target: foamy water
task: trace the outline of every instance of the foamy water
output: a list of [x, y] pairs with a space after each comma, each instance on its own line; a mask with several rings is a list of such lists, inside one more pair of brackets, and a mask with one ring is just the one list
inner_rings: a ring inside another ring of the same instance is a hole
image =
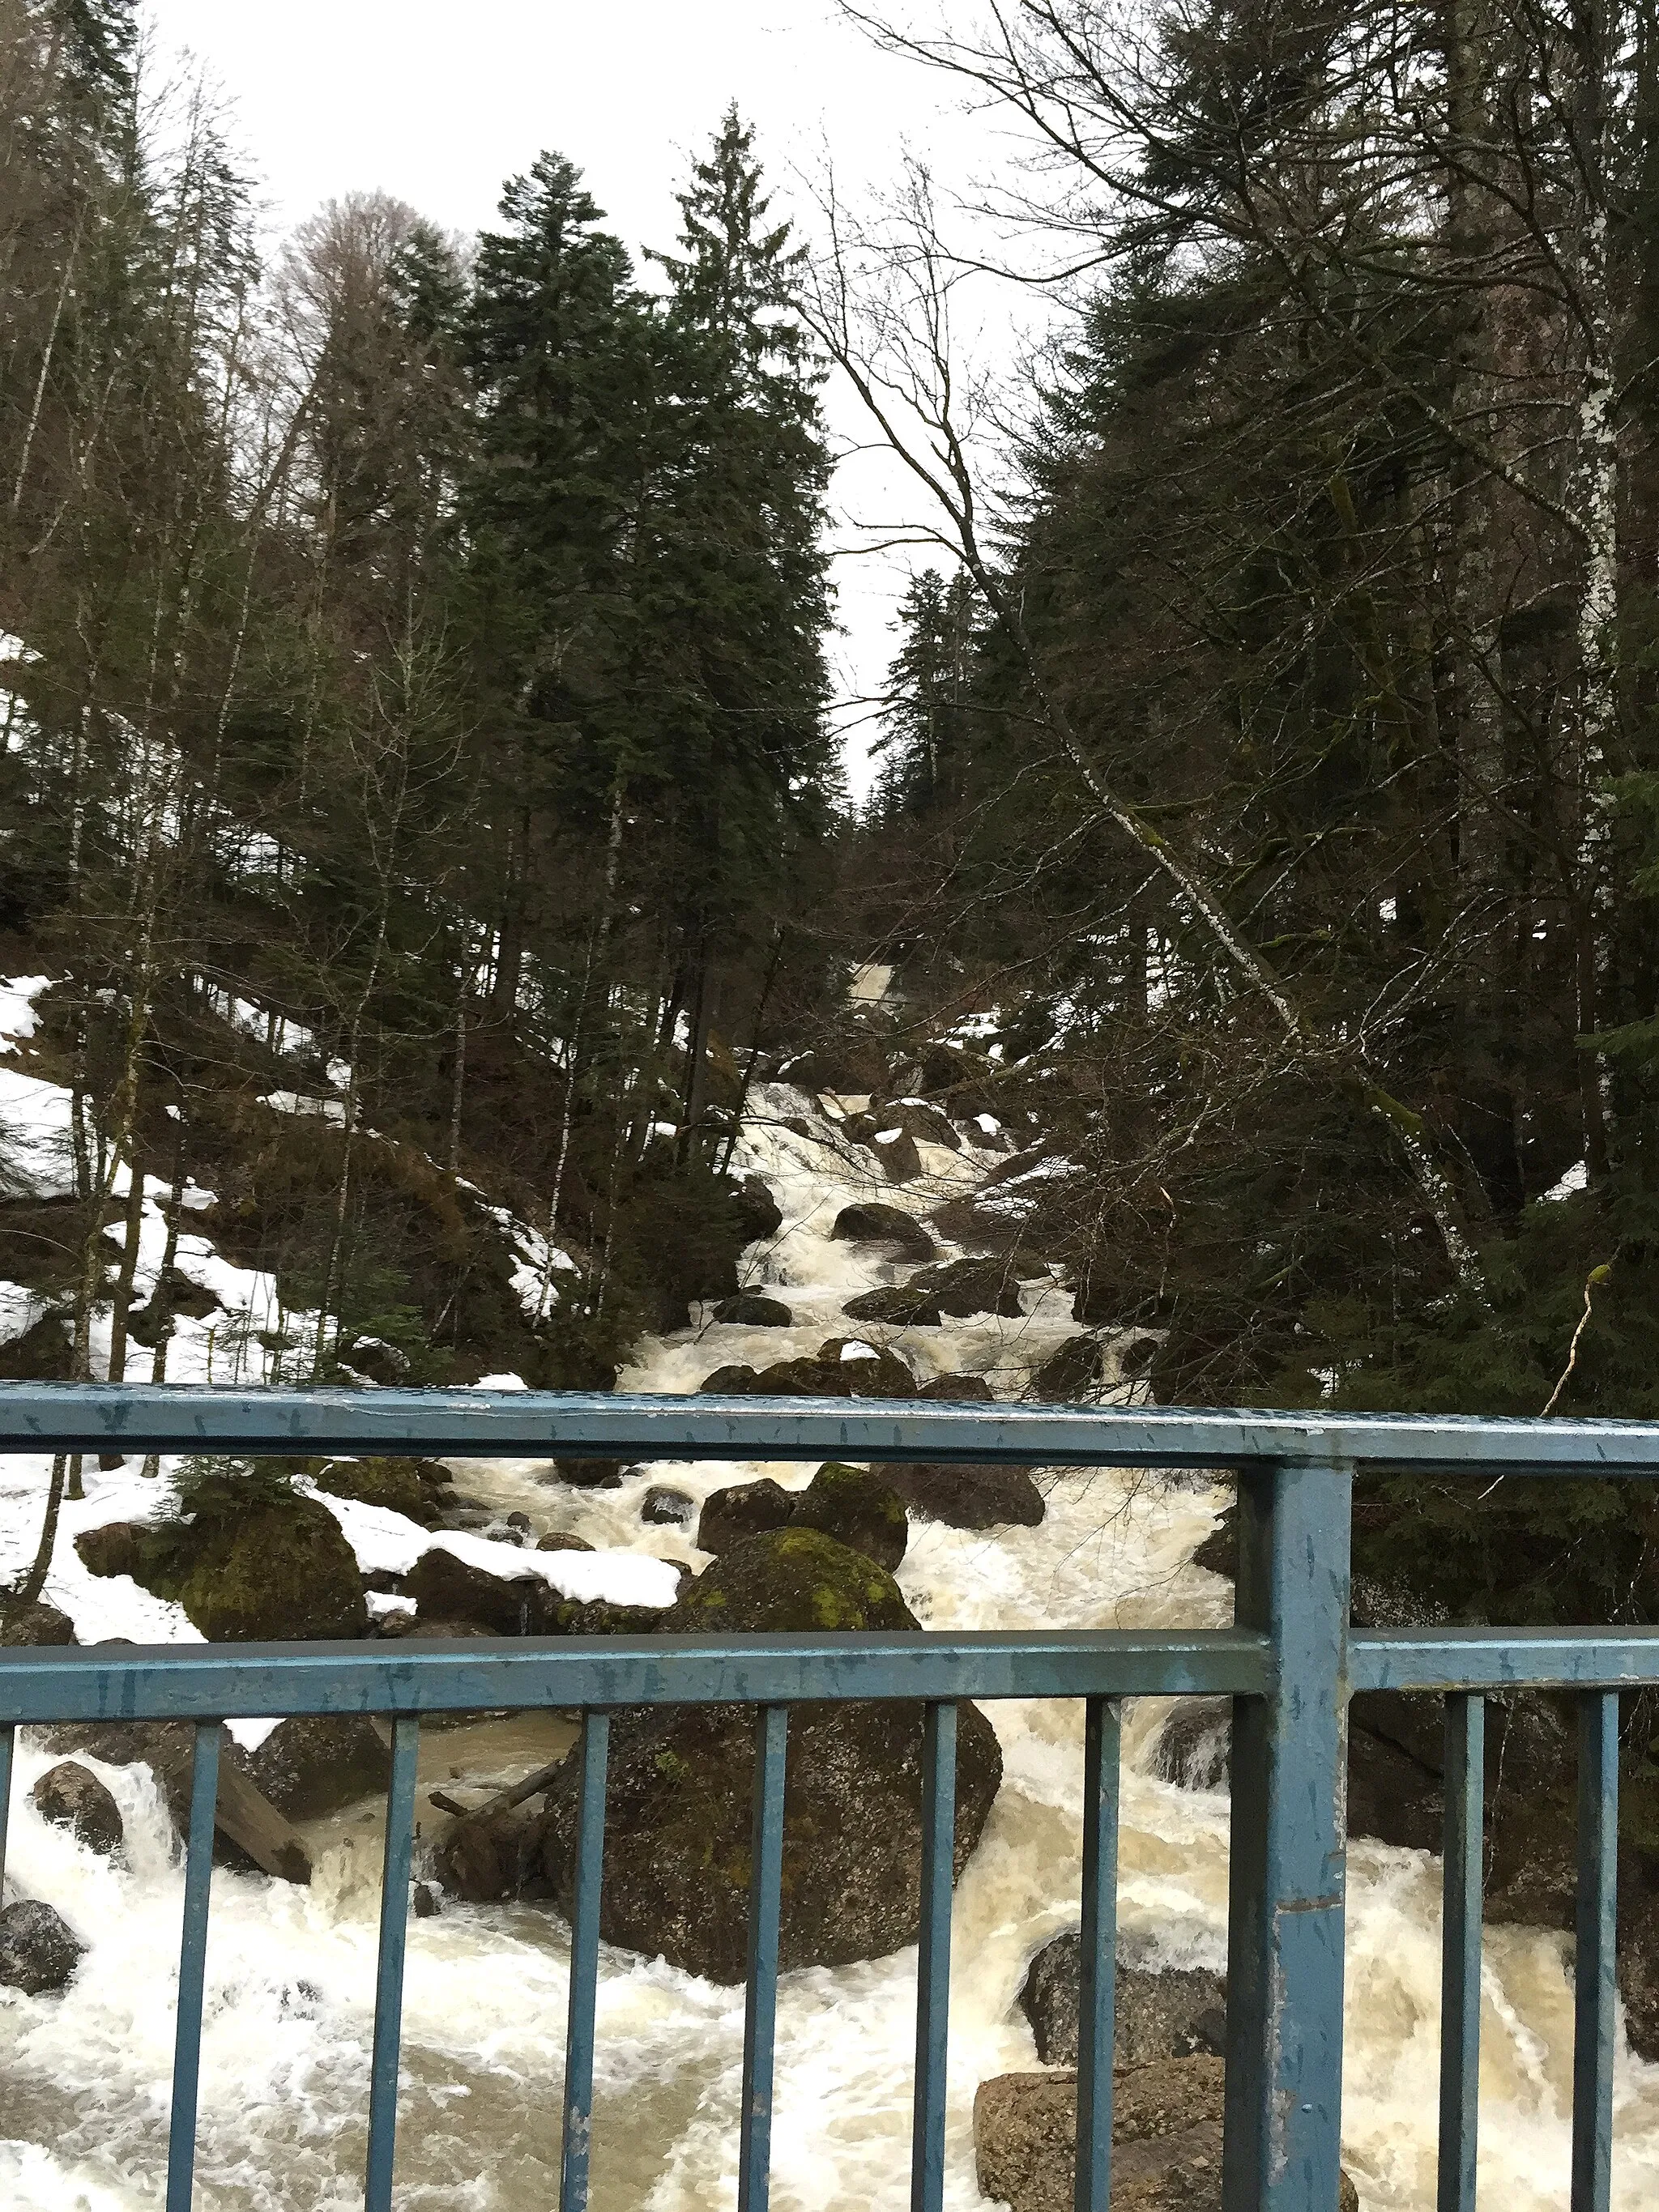
[[[42, 2000], [0, 1990], [0, 2200], [25, 2212], [137, 2212], [161, 2202], [181, 1879], [170, 1832], [144, 1769], [100, 1768], [127, 1820], [128, 1863], [113, 1868], [36, 1819], [25, 1794], [49, 1758], [20, 1746], [9, 1868], [21, 1891], [51, 1901], [92, 1948], [67, 1992]], [[198, 2203], [220, 2212], [332, 2212], [360, 2203], [378, 1904], [379, 1813], [365, 1806], [314, 1829], [319, 1871], [309, 1890], [216, 1871], [207, 1966]], [[410, 1926], [398, 2202], [410, 2212], [544, 2212], [556, 2192], [568, 1960], [566, 1929], [543, 1909], [455, 1907]], [[831, 1334], [893, 1343], [919, 1374], [979, 1371], [1007, 1393], [1074, 1328], [1058, 1288], [1027, 1285], [1027, 1315], [898, 1332], [844, 1321], [848, 1297], [911, 1272], [828, 1236], [841, 1205], [875, 1195], [918, 1209], [987, 1164], [925, 1147], [929, 1188], [889, 1190], [828, 1143], [784, 1131], [771, 1116], [801, 1114], [825, 1141], [831, 1128], [800, 1094], [763, 1091], [738, 1164], [767, 1176], [786, 1215], [779, 1237], [748, 1255], [747, 1278], [792, 1305], [790, 1330], [705, 1328], [644, 1345], [623, 1388], [688, 1391], [716, 1365], [811, 1353]], [[975, 1534], [915, 1522], [899, 1582], [925, 1626], [951, 1626], [1213, 1625], [1228, 1617], [1229, 1586], [1188, 1563], [1223, 1500], [1203, 1482], [1063, 1472], [1042, 1477], [1048, 1509], [1042, 1527]], [[1075, 1921], [1080, 1871], [1082, 1720], [1077, 1705], [1022, 1703], [988, 1707], [1005, 1752], [1004, 1788], [956, 1896], [947, 2205], [978, 2206], [969, 2126], [974, 2089], [988, 2075], [1036, 2063], [1015, 1996], [1032, 1953]], [[592, 2198], [599, 2212], [723, 2212], [735, 2203], [743, 1996], [629, 1954], [604, 1953], [599, 1999]], [[853, 1967], [787, 1975], [780, 1987], [774, 2202], [792, 2212], [906, 2206], [915, 1961], [911, 1951]], [[1413, 2212], [1432, 2204], [1440, 1969], [1437, 1862], [1363, 1842], [1351, 1852], [1346, 2153], [1366, 2212]], [[1488, 1933], [1483, 1981], [1482, 2202], [1517, 2212], [1566, 2205], [1572, 2001], [1562, 1937], [1508, 1927]], [[1226, 1798], [1174, 1789], [1148, 1770], [1162, 1705], [1145, 1700], [1127, 1708], [1120, 1912], [1126, 1940], [1170, 1966], [1224, 1962]], [[645, 1487], [666, 1481], [696, 1497], [762, 1472], [798, 1488], [811, 1474], [802, 1466], [656, 1466], [608, 1493], [570, 1491], [542, 1463], [458, 1462], [461, 1488], [596, 1543], [702, 1565], [686, 1532], [640, 1522]], [[422, 1779], [502, 1780], [542, 1762], [556, 1721], [532, 1717], [427, 1735]], [[1628, 2212], [1659, 2201], [1659, 2072], [1621, 2056], [1616, 2079], [1615, 2203]]]

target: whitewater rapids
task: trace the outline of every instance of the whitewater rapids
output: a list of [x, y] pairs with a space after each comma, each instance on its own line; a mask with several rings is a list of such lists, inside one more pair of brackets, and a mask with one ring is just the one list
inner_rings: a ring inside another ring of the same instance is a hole
[[[182, 1874], [147, 1769], [99, 1767], [127, 1822], [127, 1863], [113, 1867], [37, 1819], [26, 1794], [51, 1759], [27, 1740], [18, 1747], [9, 1871], [20, 1892], [50, 1901], [91, 1948], [66, 1993], [41, 2000], [0, 1990], [0, 2201], [21, 2212], [148, 2212], [162, 2197]], [[204, 2212], [344, 2212], [361, 2203], [379, 1888], [379, 1810], [365, 1805], [311, 1831], [319, 1867], [309, 1890], [216, 1870], [207, 1967], [197, 2202]], [[410, 1925], [397, 2202], [408, 2212], [544, 2212], [556, 2195], [568, 1944], [562, 1924], [542, 1908], [455, 1906]], [[844, 1321], [847, 1297], [910, 1273], [828, 1234], [842, 1204], [874, 1197], [920, 1208], [990, 1161], [924, 1147], [927, 1186], [892, 1189], [863, 1172], [816, 1102], [775, 1087], [758, 1093], [736, 1164], [767, 1178], [785, 1214], [781, 1232], [746, 1255], [745, 1278], [794, 1310], [790, 1330], [706, 1327], [645, 1342], [623, 1389], [685, 1392], [718, 1364], [811, 1354], [832, 1334], [894, 1344], [918, 1372], [978, 1371], [1008, 1395], [1074, 1327], [1058, 1285], [1027, 1285], [1025, 1316], [898, 1332]], [[1215, 1626], [1228, 1618], [1229, 1586], [1188, 1563], [1224, 1500], [1203, 1481], [1050, 1472], [1042, 1526], [975, 1534], [915, 1522], [899, 1583], [925, 1626]], [[1081, 1824], [1081, 1707], [1026, 1702], [988, 1706], [1006, 1759], [1001, 1795], [956, 1896], [946, 2205], [978, 2207], [970, 2127], [974, 2089], [988, 2075], [1036, 2063], [1015, 1997], [1032, 1953], [1077, 1920]], [[599, 1976], [592, 2190], [595, 2212], [723, 2212], [734, 2203], [744, 2000], [647, 1959], [605, 1950]], [[915, 1954], [910, 1951], [850, 1968], [787, 1975], [780, 1986], [773, 2197], [781, 2212], [907, 2206]], [[1424, 2212], [1433, 2203], [1439, 2000], [1439, 1865], [1424, 1854], [1358, 1843], [1350, 1855], [1345, 2155], [1366, 2212]], [[1566, 2205], [1572, 2004], [1565, 1938], [1504, 1927], [1485, 1939], [1480, 2175], [1483, 2203], [1512, 2212]], [[1174, 1788], [1149, 1770], [1162, 1704], [1127, 1708], [1120, 1909], [1125, 1945], [1163, 1965], [1224, 1964], [1226, 1797]], [[461, 1489], [594, 1543], [701, 1565], [685, 1532], [641, 1522], [644, 1489], [665, 1481], [695, 1496], [763, 1472], [799, 1488], [810, 1467], [659, 1464], [607, 1493], [549, 1486], [545, 1463], [458, 1462]], [[482, 1785], [542, 1763], [562, 1724], [532, 1717], [426, 1735], [422, 1790], [455, 1774]], [[1659, 2202], [1659, 2072], [1620, 2052], [1615, 2086], [1614, 2203], [1627, 2212]]]

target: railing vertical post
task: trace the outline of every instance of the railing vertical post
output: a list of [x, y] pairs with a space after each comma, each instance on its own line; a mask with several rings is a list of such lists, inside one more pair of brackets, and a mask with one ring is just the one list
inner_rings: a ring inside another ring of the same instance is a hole
[[1093, 1696], [1085, 1707], [1084, 1854], [1080, 1929], [1077, 2136], [1073, 2212], [1108, 2212], [1110, 2197], [1121, 1717], [1119, 1700]]
[[584, 1713], [579, 1753], [580, 1772], [575, 1881], [572, 1920], [561, 2180], [560, 2212], [585, 2212], [588, 2202], [600, 1915], [611, 1717], [607, 1711], [592, 1708]]
[[922, 1802], [922, 1848], [915, 2083], [913, 2122], [911, 2212], [941, 2212], [944, 2198], [951, 1920], [952, 1917], [958, 1709], [955, 1704], [931, 1703], [926, 1708]]
[[1444, 1824], [1441, 2060], [1437, 2212], [1476, 2212], [1478, 2101], [1481, 1999], [1484, 1750], [1484, 1698], [1460, 1692], [1446, 1698], [1444, 1731]]
[[1619, 1696], [1617, 1691], [1591, 1692], [1580, 1699], [1577, 1886], [1571, 2212], [1607, 2212], [1611, 2189], [1613, 2080], [1617, 2027], [1616, 1909], [1619, 1807]]
[[210, 1721], [196, 1725], [185, 1864], [185, 1887], [165, 2212], [192, 2212], [204, 1973], [222, 1723]]
[[1263, 1466], [1240, 1473], [1236, 1620], [1269, 1636], [1274, 1678], [1266, 1696], [1235, 1699], [1233, 1728], [1224, 2212], [1334, 2212], [1340, 2185], [1346, 1866], [1345, 1783], [1352, 1469], [1332, 1462]]
[[369, 2131], [364, 2212], [392, 2212], [404, 1978], [420, 1735], [419, 1717], [402, 1716], [394, 1718], [392, 1766], [388, 1793], [377, 1970], [376, 2005], [372, 2057]]
[[0, 1902], [3, 1902], [3, 1888], [7, 1850], [9, 1805], [11, 1790], [15, 1729], [10, 1726], [0, 1727]]

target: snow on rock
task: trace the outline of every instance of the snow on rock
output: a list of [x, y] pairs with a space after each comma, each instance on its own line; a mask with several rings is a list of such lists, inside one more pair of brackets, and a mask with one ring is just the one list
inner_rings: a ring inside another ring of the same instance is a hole
[[576, 1261], [561, 1248], [551, 1245], [543, 1232], [516, 1217], [507, 1208], [492, 1205], [479, 1194], [485, 1212], [495, 1221], [507, 1240], [514, 1259], [511, 1273], [512, 1286], [523, 1310], [532, 1322], [543, 1320], [549, 1306], [557, 1303], [558, 1292], [552, 1278], [560, 1272], [578, 1273]]
[[[301, 1054], [315, 1048], [315, 1034], [274, 1008], [241, 998], [204, 980], [200, 985], [206, 1003], [211, 1011], [229, 1025], [283, 1054]], [[249, 850], [258, 840], [275, 858], [276, 848], [263, 833], [251, 832], [248, 836]], [[250, 866], [244, 872], [255, 872]]]
[[1571, 1167], [1553, 1186], [1542, 1194], [1540, 1202], [1548, 1203], [1562, 1202], [1588, 1188], [1588, 1169], [1586, 1161], [1582, 1160]]
[[362, 1572], [407, 1575], [428, 1550], [444, 1549], [466, 1565], [503, 1579], [539, 1578], [573, 1603], [598, 1601], [664, 1608], [674, 1602], [679, 1582], [678, 1570], [666, 1561], [626, 1552], [534, 1552], [468, 1532], [425, 1529], [392, 1510], [334, 1496], [301, 1477], [295, 1488], [313, 1498], [333, 1515], [356, 1556]]
[[[166, 1478], [146, 1480], [131, 1467], [104, 1473], [89, 1456], [83, 1462], [84, 1500], [64, 1501], [54, 1553], [42, 1595], [71, 1620], [78, 1643], [87, 1644], [120, 1639], [140, 1645], [204, 1642], [181, 1607], [149, 1592], [128, 1577], [94, 1577], [75, 1550], [75, 1538], [85, 1530], [119, 1522], [150, 1523], [164, 1518], [176, 1505], [175, 1490]], [[32, 1455], [0, 1461], [0, 1582], [12, 1582], [26, 1572], [33, 1559], [45, 1513], [52, 1464], [49, 1455]]]
[[261, 1097], [257, 1103], [275, 1112], [305, 1118], [318, 1118], [343, 1127], [346, 1122], [347, 1109], [343, 1101], [283, 1091]]
[[0, 1344], [8, 1343], [27, 1333], [45, 1310], [36, 1294], [25, 1286], [9, 1281], [0, 1280]]
[[45, 975], [0, 979], [0, 1054], [15, 1052], [17, 1041], [27, 1041], [33, 1036], [40, 1019], [33, 1003], [55, 979]]
[[0, 1183], [9, 1182], [20, 1194], [41, 1200], [73, 1195], [74, 1187], [70, 1091], [0, 1065]]

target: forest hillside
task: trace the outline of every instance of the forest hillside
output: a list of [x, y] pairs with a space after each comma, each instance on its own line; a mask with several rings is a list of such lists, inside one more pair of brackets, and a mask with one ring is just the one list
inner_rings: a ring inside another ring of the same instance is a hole
[[[870, 29], [1037, 126], [1048, 152], [1006, 186], [1006, 209], [1055, 245], [1054, 316], [985, 482], [949, 331], [950, 239], [922, 179], [887, 222], [806, 252], [733, 110], [685, 175], [674, 237], [635, 251], [556, 150], [504, 185], [495, 228], [462, 241], [379, 193], [335, 201], [261, 255], [249, 183], [205, 102], [150, 95], [129, 0], [3, 0], [4, 364], [0, 379], [0, 968], [9, 978], [0, 1242], [7, 1376], [176, 1376], [192, 1329], [219, 1379], [611, 1385], [635, 1340], [730, 1294], [770, 1202], [732, 1165], [753, 1086], [783, 1074], [839, 1099], [931, 1098], [1039, 1148], [1022, 1236], [1072, 1291], [1079, 1322], [1144, 1332], [1160, 1400], [1644, 1414], [1659, 1371], [1653, 1177], [1659, 794], [1653, 694], [1656, 52], [1645, 16], [1219, 8], [1178, 13], [1137, 45], [1088, 0], [1030, 9], [991, 44]], [[933, 541], [899, 612], [869, 804], [854, 805], [830, 726], [827, 379], [836, 376], [912, 464]], [[1644, 1609], [1652, 1574], [1644, 1510], [1578, 1546], [1577, 1504], [1524, 1503], [1529, 1605]], [[1415, 1499], [1403, 1572], [1470, 1571], [1458, 1528]], [[257, 1285], [222, 1320], [177, 1259], [192, 1236]]]

